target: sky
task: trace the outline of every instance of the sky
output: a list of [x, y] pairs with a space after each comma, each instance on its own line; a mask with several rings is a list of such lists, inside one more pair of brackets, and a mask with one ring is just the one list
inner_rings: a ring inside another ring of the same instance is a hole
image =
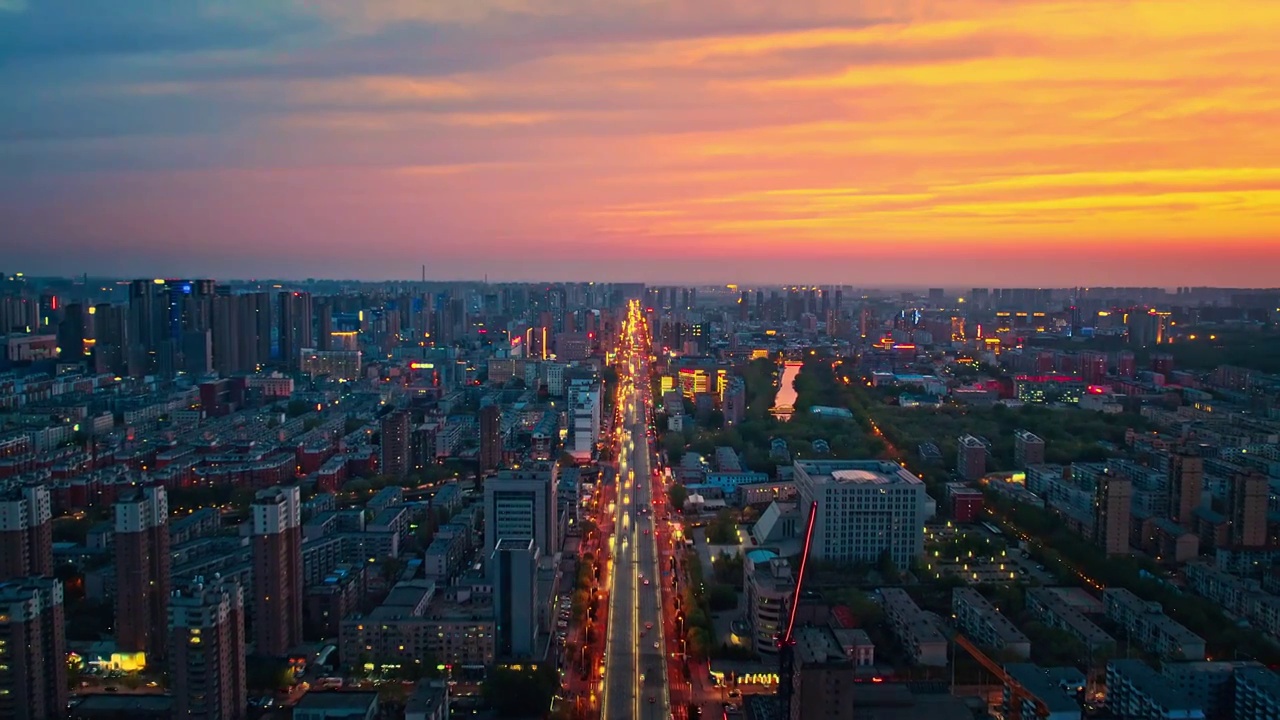
[[418, 278], [424, 263], [431, 278], [646, 280], [654, 282], [814, 282], [871, 286], [1280, 285], [1280, 2], [1269, 0], [189, 0], [0, 0], [0, 272], [122, 276]]

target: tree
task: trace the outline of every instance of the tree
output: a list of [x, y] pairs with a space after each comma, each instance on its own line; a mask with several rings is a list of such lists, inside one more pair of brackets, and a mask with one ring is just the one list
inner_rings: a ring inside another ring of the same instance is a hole
[[549, 710], [552, 697], [559, 685], [555, 670], [548, 665], [544, 664], [535, 670], [529, 669], [517, 670], [499, 667], [491, 672], [482, 687], [482, 696], [499, 717], [543, 716]]
[[883, 579], [886, 584], [897, 584], [900, 580], [899, 571], [893, 560], [891, 551], [887, 548], [880, 553], [877, 568]]
[[290, 400], [287, 405], [285, 412], [287, 417], [291, 419], [305, 414], [314, 410], [314, 406], [309, 402], [301, 400]]
[[716, 545], [738, 544], [737, 525], [731, 511], [722, 509], [717, 515], [707, 526], [707, 543]]
[[688, 497], [688, 492], [684, 485], [673, 483], [669, 488], [668, 493], [670, 505], [674, 508], [679, 509], [683, 508]]

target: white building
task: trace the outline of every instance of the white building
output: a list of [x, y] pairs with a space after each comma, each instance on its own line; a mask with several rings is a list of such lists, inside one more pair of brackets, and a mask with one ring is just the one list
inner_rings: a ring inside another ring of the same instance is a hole
[[875, 563], [887, 549], [896, 567], [905, 569], [923, 555], [923, 526], [927, 516], [927, 496], [923, 481], [893, 462], [873, 460], [862, 461], [844, 460], [804, 461], [794, 462], [795, 480], [803, 513], [816, 500], [818, 508], [810, 555], [817, 560]]
[[917, 665], [946, 667], [947, 663], [948, 641], [939, 628], [937, 617], [922, 610], [902, 588], [881, 588], [882, 603], [894, 633], [900, 643]]
[[571, 376], [566, 378], [566, 384], [568, 427], [570, 433], [565, 449], [578, 461], [590, 460], [600, 435], [602, 408], [602, 390], [599, 378], [593, 376]]
[[744, 565], [744, 581], [748, 610], [748, 619], [752, 629], [752, 643], [756, 653], [773, 657], [777, 652], [777, 637], [785, 620], [784, 613], [794, 590], [794, 578], [788, 561], [770, 550], [759, 548], [746, 553]]

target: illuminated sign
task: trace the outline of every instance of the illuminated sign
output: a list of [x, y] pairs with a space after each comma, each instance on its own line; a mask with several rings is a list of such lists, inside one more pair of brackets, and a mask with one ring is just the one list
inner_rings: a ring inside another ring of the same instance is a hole
[[410, 364], [410, 368], [415, 370], [430, 369], [434, 369], [435, 366], [434, 363], [428, 362], [413, 362]]

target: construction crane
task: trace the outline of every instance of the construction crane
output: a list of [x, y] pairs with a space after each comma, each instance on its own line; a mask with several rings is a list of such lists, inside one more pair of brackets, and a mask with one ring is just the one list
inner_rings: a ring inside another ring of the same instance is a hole
[[794, 633], [797, 612], [816, 521], [818, 504], [815, 500], [811, 505], [805, 531], [802, 553], [799, 560], [799, 567], [787, 615], [787, 623], [784, 630], [778, 635], [777, 644], [779, 661], [778, 690], [779, 705], [784, 717], [790, 717], [790, 707], [793, 693], [794, 651], [795, 642]]
[[1003, 720], [1021, 720], [1024, 701], [1029, 701], [1034, 705], [1036, 716], [1040, 718], [1049, 717], [1049, 710], [1042, 700], [1027, 692], [1021, 684], [1007, 674], [1002, 665], [990, 657], [965, 636], [957, 632], [952, 639], [956, 647], [964, 650], [988, 671], [1000, 679], [1003, 685], [1010, 690], [1009, 708]]

